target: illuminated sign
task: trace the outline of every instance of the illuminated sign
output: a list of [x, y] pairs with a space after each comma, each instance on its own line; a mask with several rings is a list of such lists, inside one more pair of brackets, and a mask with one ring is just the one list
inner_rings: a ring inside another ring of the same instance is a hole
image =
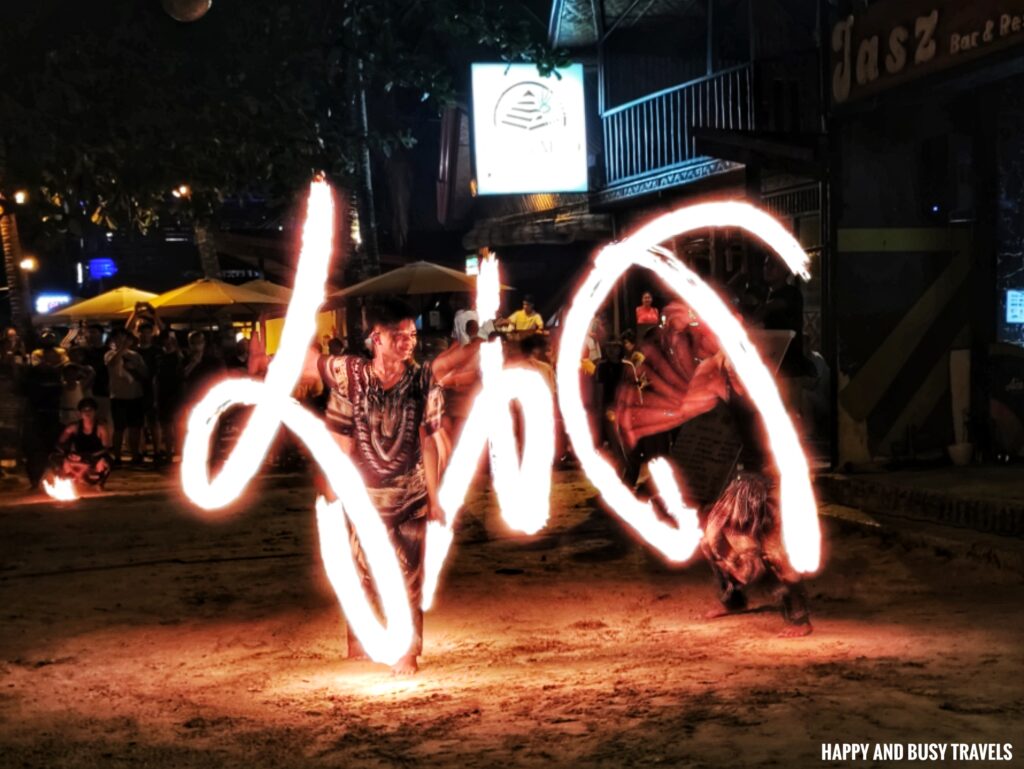
[[1006, 322], [1016, 324], [1024, 324], [1024, 290], [1015, 290], [1011, 289], [1006, 291]]
[[1024, 0], [899, 0], [901, 1], [854, 4], [860, 12], [838, 19], [831, 29], [831, 74], [832, 100], [837, 105], [881, 92], [889, 88], [1001, 52], [1024, 43]]
[[118, 271], [116, 264], [111, 258], [98, 258], [90, 259], [88, 263], [88, 267], [90, 278], [95, 279], [100, 279], [115, 276]]
[[[353, 631], [373, 660], [392, 664], [407, 652], [413, 633], [411, 611], [398, 559], [383, 523], [352, 460], [338, 446], [322, 419], [290, 397], [301, 375], [309, 343], [316, 333], [315, 309], [322, 303], [335, 229], [333, 203], [326, 183], [312, 185], [295, 283], [280, 346], [263, 382], [240, 377], [216, 383], [190, 412], [181, 466], [183, 490], [192, 501], [209, 512], [225, 508], [239, 497], [258, 470], [280, 426], [285, 425], [306, 445], [325, 477], [335, 501], [316, 500], [320, 547], [325, 569]], [[695, 510], [687, 504], [669, 463], [661, 457], [651, 463], [651, 474], [671, 520], [667, 523], [651, 502], [637, 499], [595, 448], [580, 392], [579, 359], [590, 321], [619, 276], [633, 264], [652, 270], [706, 321], [765, 423], [768, 441], [780, 474], [780, 507], [783, 541], [793, 568], [806, 573], [819, 568], [820, 532], [807, 464], [774, 382], [742, 326], [714, 290], [659, 245], [677, 235], [709, 227], [740, 227], [776, 251], [792, 272], [807, 277], [808, 258], [796, 240], [772, 217], [745, 203], [722, 202], [685, 207], [659, 217], [620, 242], [604, 248], [573, 300], [566, 320], [557, 365], [559, 407], [582, 468], [614, 513], [669, 560], [681, 561], [693, 556], [702, 535]], [[535, 533], [546, 524], [549, 512], [555, 424], [551, 391], [537, 371], [505, 367], [500, 341], [480, 345], [480, 365], [483, 384], [444, 474], [438, 496], [446, 522], [429, 522], [425, 549], [423, 605], [428, 608], [453, 537], [453, 528], [484, 449], [489, 447], [495, 489], [504, 519], [520, 532]], [[222, 468], [212, 477], [208, 463], [212, 436], [222, 415], [237, 404], [256, 407]], [[480, 265], [476, 311], [481, 319], [494, 319], [498, 310], [499, 283], [497, 261], [486, 258]], [[379, 594], [383, 623], [364, 592], [349, 541], [348, 527], [355, 529]], [[524, 447], [519, 453], [509, 407], [514, 399], [521, 405]]]
[[71, 298], [69, 294], [55, 293], [43, 293], [38, 295], [35, 301], [35, 308], [37, 313], [41, 314], [45, 314], [65, 305], [70, 304]]
[[577, 64], [558, 70], [558, 75], [541, 78], [533, 64], [473, 64], [472, 69], [473, 137], [477, 190], [480, 195], [552, 192], [585, 192], [587, 188], [587, 160], [582, 65]]

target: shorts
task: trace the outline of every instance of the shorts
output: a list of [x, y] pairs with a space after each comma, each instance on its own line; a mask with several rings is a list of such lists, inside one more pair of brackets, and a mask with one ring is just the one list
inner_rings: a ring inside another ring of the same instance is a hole
[[125, 399], [119, 399], [111, 398], [111, 411], [115, 429], [142, 427], [145, 410], [143, 398]]

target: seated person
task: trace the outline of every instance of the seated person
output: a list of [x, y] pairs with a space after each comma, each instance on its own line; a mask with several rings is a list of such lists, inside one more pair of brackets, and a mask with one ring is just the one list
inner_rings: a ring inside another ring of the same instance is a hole
[[519, 338], [530, 334], [544, 331], [544, 322], [542, 317], [535, 309], [532, 296], [528, 295], [523, 298], [522, 308], [512, 313], [502, 325], [509, 327], [509, 331]]
[[78, 405], [78, 420], [68, 425], [62, 433], [58, 442], [57, 450], [51, 459], [54, 471], [60, 477], [103, 487], [110, 473], [111, 465], [108, 448], [110, 439], [106, 425], [96, 422], [97, 402], [92, 398], [82, 398]]

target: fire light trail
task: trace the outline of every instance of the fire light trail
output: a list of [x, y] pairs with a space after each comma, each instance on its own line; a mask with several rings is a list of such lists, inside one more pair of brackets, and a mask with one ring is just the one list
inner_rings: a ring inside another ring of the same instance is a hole
[[[181, 469], [183, 490], [191, 500], [217, 518], [240, 495], [259, 468], [280, 425], [286, 426], [303, 441], [324, 473], [336, 501], [316, 501], [321, 552], [326, 571], [349, 623], [366, 651], [377, 661], [393, 664], [408, 650], [413, 634], [411, 609], [396, 554], [357, 468], [337, 444], [321, 419], [289, 397], [302, 372], [309, 341], [315, 334], [315, 309], [320, 306], [332, 249], [334, 208], [329, 188], [322, 182], [312, 183], [296, 279], [279, 350], [264, 381], [231, 379], [213, 386], [189, 415]], [[557, 367], [560, 403], [568, 432], [585, 471], [615, 511], [654, 547], [675, 561], [691, 556], [700, 538], [695, 512], [686, 506], [668, 461], [658, 458], [650, 469], [677, 527], [658, 521], [650, 504], [640, 502], [618, 480], [614, 470], [594, 449], [579, 391], [578, 362], [589, 323], [618, 277], [633, 263], [655, 271], [713, 328], [764, 418], [781, 476], [784, 540], [795, 568], [807, 572], [816, 568], [821, 544], [806, 463], [772, 380], [742, 328], [709, 287], [670, 255], [650, 252], [667, 237], [710, 225], [742, 227], [763, 239], [784, 257], [792, 270], [806, 276], [806, 257], [793, 239], [768, 216], [744, 204], [709, 204], [677, 210], [648, 224], [624, 242], [604, 248], [568, 313]], [[554, 456], [554, 409], [549, 389], [538, 372], [505, 367], [500, 341], [482, 345], [480, 362], [483, 385], [444, 476], [438, 497], [447, 521], [429, 525], [425, 557], [424, 608], [429, 607], [451, 542], [453, 525], [466, 496], [484, 446], [489, 444], [494, 484], [505, 520], [514, 528], [533, 534], [546, 524], [550, 507], [551, 467]], [[207, 469], [213, 431], [226, 410], [240, 404], [254, 407], [245, 428], [219, 474], [211, 479]], [[380, 623], [364, 592], [353, 560], [345, 517], [361, 540], [386, 622]], [[497, 316], [499, 284], [497, 262], [486, 260], [478, 282], [477, 312], [483, 321]], [[510, 409], [513, 400], [519, 401], [523, 412], [524, 450], [519, 460]]]
[[[182, 485], [187, 496], [205, 511], [218, 511], [238, 497], [260, 467], [280, 424], [288, 426], [307, 446], [323, 471], [337, 501], [328, 504], [322, 497], [316, 503], [321, 552], [326, 570], [346, 617], [364, 648], [377, 661], [393, 664], [408, 650], [413, 635], [412, 616], [398, 560], [383, 524], [354, 465], [335, 442], [320, 418], [302, 408], [290, 395], [300, 377], [310, 339], [315, 335], [315, 309], [322, 304], [325, 282], [333, 247], [334, 209], [329, 187], [323, 182], [312, 183], [296, 279], [279, 350], [269, 368], [265, 382], [242, 379], [225, 380], [212, 388], [190, 413], [181, 466]], [[242, 433], [219, 474], [211, 480], [207, 468], [212, 434], [226, 409], [239, 405], [255, 406]], [[387, 627], [381, 625], [367, 599], [356, 570], [343, 516], [347, 516], [362, 543], [380, 599]]]
[[[491, 472], [502, 515], [509, 526], [526, 534], [534, 534], [546, 525], [550, 512], [551, 468], [554, 459], [555, 433], [553, 396], [539, 372], [518, 368], [505, 368], [501, 341], [495, 340], [482, 345], [480, 360], [483, 387], [473, 404], [439, 491], [439, 501], [446, 515], [445, 523], [430, 522], [427, 531], [424, 584], [422, 605], [425, 611], [431, 607], [439, 576], [453, 538], [452, 530], [458, 511], [463, 505], [485, 444], [490, 446]], [[476, 309], [481, 323], [496, 319], [498, 309], [500, 286], [498, 263], [492, 256], [481, 263], [477, 284]], [[520, 461], [510, 407], [513, 400], [520, 401], [524, 431], [524, 446]]]
[[611, 464], [596, 451], [580, 394], [578, 360], [592, 316], [596, 313], [618, 279], [633, 264], [650, 269], [692, 307], [714, 333], [765, 422], [768, 440], [780, 474], [780, 494], [783, 541], [794, 569], [807, 573], [817, 570], [820, 560], [820, 532], [807, 462], [773, 380], [744, 329], [712, 289], [674, 257], [657, 246], [672, 237], [710, 226], [743, 228], [763, 241], [783, 259], [791, 271], [807, 279], [808, 258], [797, 241], [767, 214], [747, 204], [730, 202], [692, 205], [655, 218], [621, 242], [607, 246], [601, 252], [567, 314], [557, 366], [559, 401], [566, 429], [583, 470], [615, 511], [654, 548], [676, 562], [691, 557], [701, 537], [695, 512], [686, 506], [668, 461], [658, 457], [649, 466], [658, 489], [676, 523], [676, 528], [660, 520], [650, 502], [641, 502], [623, 485]]

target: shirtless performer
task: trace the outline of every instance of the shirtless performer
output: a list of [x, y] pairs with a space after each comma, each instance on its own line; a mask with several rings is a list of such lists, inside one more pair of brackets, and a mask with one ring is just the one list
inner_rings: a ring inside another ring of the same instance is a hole
[[[739, 473], [708, 512], [701, 548], [719, 583], [721, 607], [708, 613], [708, 619], [747, 609], [746, 589], [761, 579], [775, 584], [786, 626], [781, 635], [787, 637], [807, 635], [812, 632], [806, 593], [799, 574], [791, 567], [782, 544], [776, 483], [768, 471]], [[743, 392], [714, 336], [679, 302], [665, 308], [667, 325], [641, 347], [644, 357], [642, 368], [648, 386], [639, 394], [636, 388], [620, 388], [616, 403], [616, 418], [628, 447], [632, 447], [639, 439], [675, 428]], [[757, 436], [750, 435], [747, 442], [757, 442]]]
[[[441, 424], [444, 401], [442, 387], [458, 388], [471, 384], [478, 376], [479, 341], [453, 346], [428, 365], [421, 366], [413, 361], [417, 338], [413, 312], [399, 301], [384, 302], [371, 314], [372, 361], [356, 355], [308, 356], [303, 380], [320, 377], [330, 393], [325, 420], [342, 450], [351, 457], [363, 476], [367, 489], [388, 530], [402, 570], [414, 616], [414, 639], [407, 653], [391, 668], [396, 675], [413, 675], [418, 669], [417, 657], [422, 653], [423, 613], [421, 607], [425, 535], [427, 520], [444, 520], [437, 498], [439, 480], [450, 451], [450, 442]], [[368, 597], [375, 602], [376, 596], [364, 552], [350, 527], [353, 554]], [[349, 627], [348, 658], [361, 660], [367, 656]]]

